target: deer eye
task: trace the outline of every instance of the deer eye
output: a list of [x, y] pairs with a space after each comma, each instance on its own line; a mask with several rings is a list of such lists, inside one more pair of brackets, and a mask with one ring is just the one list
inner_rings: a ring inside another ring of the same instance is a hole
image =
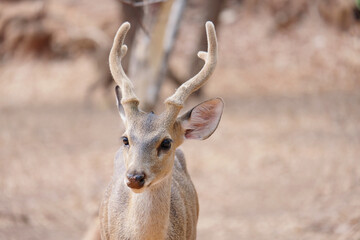
[[163, 140], [160, 146], [161, 149], [164, 150], [169, 150], [171, 147], [172, 140], [167, 138]]
[[126, 146], [129, 146], [129, 141], [127, 137], [122, 137], [123, 144]]

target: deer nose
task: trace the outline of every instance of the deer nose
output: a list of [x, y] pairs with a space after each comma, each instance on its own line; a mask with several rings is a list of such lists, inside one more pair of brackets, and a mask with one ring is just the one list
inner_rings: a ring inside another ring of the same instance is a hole
[[139, 189], [143, 187], [145, 183], [145, 177], [146, 177], [145, 173], [128, 173], [127, 175], [127, 179], [128, 181], [126, 182], [128, 187], [136, 189]]

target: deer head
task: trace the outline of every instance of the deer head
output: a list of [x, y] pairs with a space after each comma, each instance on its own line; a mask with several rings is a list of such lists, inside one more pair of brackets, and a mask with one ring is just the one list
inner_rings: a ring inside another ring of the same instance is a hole
[[128, 48], [124, 44], [124, 39], [130, 27], [130, 23], [126, 22], [121, 25], [116, 35], [109, 57], [110, 69], [112, 74], [117, 84], [116, 90], [117, 103], [120, 115], [125, 125], [125, 131], [122, 137], [123, 143], [123, 158], [125, 162], [126, 171], [125, 182], [132, 191], [138, 193], [161, 182], [162, 180], [171, 175], [174, 162], [175, 149], [186, 139], [207, 139], [216, 129], [221, 117], [224, 105], [222, 99], [218, 98], [213, 99], [203, 102], [184, 114], [178, 116], [187, 98], [207, 81], [215, 68], [217, 57], [217, 40], [214, 25], [210, 22], [206, 22], [206, 29], [208, 45], [208, 52], [198, 52], [198, 57], [204, 60], [205, 64], [198, 74], [181, 85], [172, 96], [165, 101], [166, 109], [162, 114], [156, 115], [152, 112], [148, 113], [139, 109], [139, 101], [134, 92], [132, 83], [126, 75], [121, 65], [121, 61], [126, 54]]

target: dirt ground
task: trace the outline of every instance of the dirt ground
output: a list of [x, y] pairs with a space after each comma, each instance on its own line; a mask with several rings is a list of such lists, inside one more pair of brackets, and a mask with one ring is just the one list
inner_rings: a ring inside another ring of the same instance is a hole
[[[205, 99], [219, 96], [224, 99], [226, 106], [219, 128], [211, 138], [205, 141], [188, 141], [182, 147], [185, 153], [190, 174], [198, 192], [200, 204], [200, 218], [198, 224], [198, 239], [243, 239], [266, 240], [273, 239], [360, 240], [360, 37], [349, 32], [343, 32], [324, 23], [313, 10], [306, 18], [285, 31], [275, 31], [272, 16], [264, 12], [246, 12], [237, 4], [224, 12], [219, 31], [219, 59], [217, 69], [205, 89], [203, 97], [189, 100], [189, 107]], [[49, 61], [34, 58], [12, 59], [0, 62], [0, 240], [80, 239], [96, 215], [100, 200], [112, 173], [113, 157], [120, 144], [119, 136], [124, 128], [117, 113], [112, 91], [108, 93], [110, 100], [105, 100], [99, 93], [86, 101], [86, 90], [96, 77], [95, 61], [85, 55], [74, 59]], [[83, 9], [94, 14], [89, 21], [94, 22], [97, 16], [116, 17], [114, 3], [110, 1], [99, 9], [80, 0], [76, 6], [71, 5], [74, 12], [84, 17], [84, 12], [75, 10]], [[166, 83], [162, 93], [162, 99], [175, 89], [171, 83]], [[195, 37], [182, 32], [179, 38], [188, 43]], [[180, 57], [185, 46], [179, 45], [173, 58]], [[195, 16], [188, 21], [197, 21]]]

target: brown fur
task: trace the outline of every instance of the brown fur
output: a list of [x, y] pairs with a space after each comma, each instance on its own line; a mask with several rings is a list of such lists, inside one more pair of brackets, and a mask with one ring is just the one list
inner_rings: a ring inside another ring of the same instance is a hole
[[[119, 178], [114, 177], [107, 190], [100, 209], [101, 235], [103, 239], [196, 239], [196, 224], [198, 219], [199, 207], [197, 195], [195, 189], [187, 172], [184, 167], [181, 150], [177, 150], [175, 156], [174, 166], [172, 170], [172, 176], [168, 176], [162, 183], [150, 190], [140, 194], [134, 193], [124, 184], [124, 172], [118, 171]], [[120, 157], [122, 149], [118, 155]], [[121, 158], [115, 161], [121, 161]]]
[[[198, 215], [198, 203], [195, 189], [187, 172], [184, 157], [180, 150], [175, 150], [183, 141], [183, 130], [178, 122], [170, 129], [164, 128], [165, 115], [156, 116], [152, 113], [146, 113], [140, 112], [136, 122], [127, 122], [127, 129], [124, 134], [128, 136], [130, 143], [130, 147], [125, 146], [120, 149], [115, 158], [115, 169], [113, 178], [106, 192], [100, 211], [101, 233], [103, 239], [196, 239], [196, 226]], [[127, 171], [136, 171], [144, 171], [151, 186], [146, 186], [142, 193], [136, 193], [129, 189], [124, 182]], [[157, 147], [165, 137], [173, 139], [173, 148], [159, 155]]]
[[[100, 210], [100, 229], [102, 240], [114, 240], [125, 239], [138, 240], [187, 239], [195, 239], [199, 208], [197, 194], [186, 168], [184, 155], [178, 148], [186, 138], [186, 134], [190, 129], [198, 132], [191, 138], [200, 139], [205, 139], [215, 131], [222, 113], [223, 103], [221, 99], [215, 99], [204, 102], [180, 117], [177, 116], [187, 97], [205, 83], [215, 67], [217, 55], [217, 44], [214, 26], [209, 21], [206, 25], [209, 45], [208, 53], [202, 52], [199, 56], [206, 61], [203, 69], [194, 77], [180, 87], [178, 91], [166, 101], [167, 107], [166, 111], [159, 116], [152, 113], [145, 113], [138, 108], [139, 101], [134, 93], [131, 81], [126, 76], [121, 66], [121, 59], [125, 56], [127, 48], [123, 44], [126, 33], [131, 25], [125, 23], [121, 26], [114, 41], [114, 45], [109, 58], [111, 71], [115, 79], [121, 87], [122, 97], [117, 86], [116, 93], [119, 111], [125, 125], [124, 144], [115, 157], [113, 178], [106, 191]], [[129, 184], [129, 176], [140, 174], [144, 177], [140, 187]], [[165, 139], [171, 143], [171, 147], [161, 147]], [[192, 111], [197, 115], [192, 118]], [[197, 125], [192, 120], [196, 119]], [[198, 124], [202, 121], [206, 124]]]

